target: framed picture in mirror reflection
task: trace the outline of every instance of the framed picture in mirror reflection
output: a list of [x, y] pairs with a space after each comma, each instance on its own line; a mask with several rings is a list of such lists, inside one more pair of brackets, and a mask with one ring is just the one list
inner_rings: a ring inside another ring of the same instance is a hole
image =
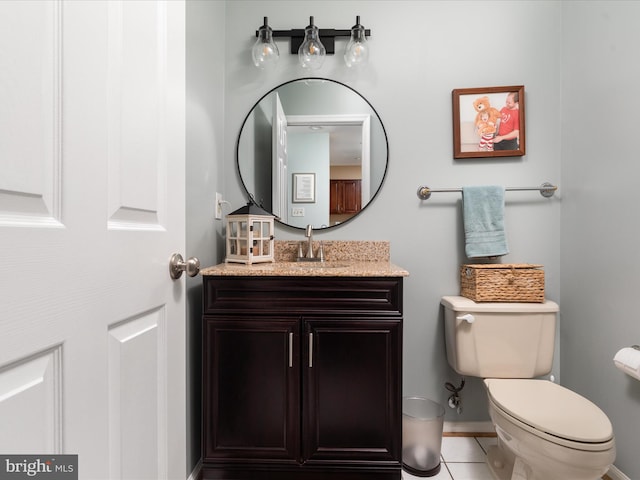
[[512, 157], [525, 155], [525, 97], [524, 86], [504, 86], [500, 87], [470, 88], [456, 89], [452, 91], [454, 159], [491, 157]]
[[292, 203], [315, 203], [315, 173], [293, 173], [293, 192]]

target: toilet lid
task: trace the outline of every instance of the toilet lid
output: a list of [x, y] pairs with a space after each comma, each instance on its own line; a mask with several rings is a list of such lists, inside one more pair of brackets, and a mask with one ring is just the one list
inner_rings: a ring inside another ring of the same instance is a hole
[[485, 381], [490, 397], [497, 406], [507, 413], [524, 423], [536, 429], [561, 438], [583, 443], [599, 443], [609, 441], [613, 436], [612, 426], [607, 416], [595, 404], [574, 392], [552, 382], [544, 380], [522, 379], [486, 379]]

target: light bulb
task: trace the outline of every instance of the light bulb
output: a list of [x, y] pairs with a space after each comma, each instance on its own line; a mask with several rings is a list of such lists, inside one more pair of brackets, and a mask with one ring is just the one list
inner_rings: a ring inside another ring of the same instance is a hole
[[369, 48], [365, 33], [365, 29], [360, 23], [360, 17], [356, 16], [356, 25], [353, 26], [351, 30], [351, 36], [344, 53], [344, 59], [347, 67], [362, 67], [368, 63], [369, 53]]
[[317, 69], [321, 67], [324, 61], [326, 54], [326, 50], [319, 37], [319, 30], [314, 24], [314, 18], [313, 15], [310, 19], [310, 25], [305, 28], [305, 35], [304, 40], [298, 51], [298, 57], [300, 65], [304, 68]]
[[268, 25], [268, 18], [264, 16], [264, 25], [259, 28], [258, 33], [258, 38], [252, 49], [252, 58], [255, 66], [262, 69], [269, 67], [277, 63], [279, 56], [279, 51], [273, 39], [273, 31]]

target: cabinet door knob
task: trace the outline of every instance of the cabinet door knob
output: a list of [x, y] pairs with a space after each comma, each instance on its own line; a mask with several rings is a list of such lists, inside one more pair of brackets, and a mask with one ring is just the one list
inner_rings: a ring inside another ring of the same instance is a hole
[[195, 257], [191, 257], [185, 262], [182, 256], [178, 253], [174, 253], [171, 257], [169, 267], [171, 279], [179, 279], [184, 271], [191, 277], [195, 276], [199, 273], [200, 267], [200, 261]]

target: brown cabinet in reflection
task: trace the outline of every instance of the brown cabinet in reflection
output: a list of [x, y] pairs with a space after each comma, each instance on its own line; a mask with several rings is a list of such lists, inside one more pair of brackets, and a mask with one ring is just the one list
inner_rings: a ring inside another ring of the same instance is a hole
[[343, 214], [356, 213], [361, 210], [361, 180], [357, 179], [351, 180], [330, 180], [330, 214]]

